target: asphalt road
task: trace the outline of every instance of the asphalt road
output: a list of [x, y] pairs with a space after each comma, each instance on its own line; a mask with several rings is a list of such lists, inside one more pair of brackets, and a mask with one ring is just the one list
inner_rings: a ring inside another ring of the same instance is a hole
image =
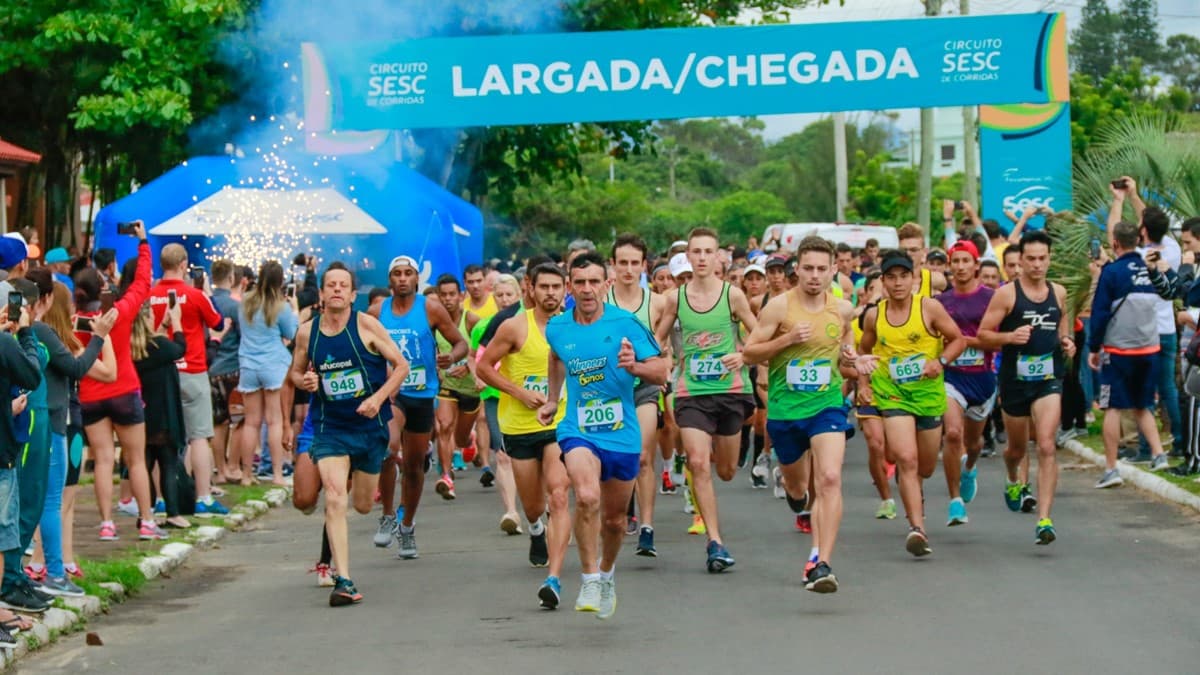
[[932, 556], [917, 561], [903, 550], [904, 520], [874, 521], [877, 502], [865, 469], [865, 445], [855, 439], [845, 468], [846, 515], [833, 567], [842, 585], [837, 595], [805, 593], [799, 575], [810, 541], [794, 531], [786, 504], [748, 486], [748, 470], [718, 489], [727, 542], [738, 564], [721, 576], [706, 573], [702, 538], [687, 535], [681, 497], [659, 497], [658, 560], [633, 557], [630, 537], [617, 566], [618, 611], [608, 622], [570, 610], [579, 588], [577, 557], [572, 547], [564, 575], [564, 610], [539, 611], [534, 593], [545, 573], [526, 564], [527, 537], [507, 537], [497, 529], [498, 499], [469, 473], [459, 480], [459, 500], [444, 503], [429, 488], [417, 524], [421, 559], [406, 562], [370, 545], [376, 516], [352, 519], [354, 578], [366, 601], [356, 607], [331, 609], [309, 570], [318, 553], [320, 520], [278, 509], [247, 531], [229, 536], [220, 549], [201, 553], [171, 579], [154, 581], [146, 593], [91, 622], [105, 646], [89, 648], [78, 634], [19, 664], [21, 673], [314, 673], [319, 672], [488, 673], [799, 672], [869, 673], [1200, 673], [1200, 518], [1128, 488], [1102, 492], [1091, 489], [1097, 471], [1072, 466], [1063, 471], [1055, 517], [1059, 538], [1050, 548], [1034, 546], [1034, 516], [1009, 513], [1002, 503], [1000, 459], [983, 460], [980, 490], [965, 527], [943, 527], [947, 499], [940, 470], [928, 484]]

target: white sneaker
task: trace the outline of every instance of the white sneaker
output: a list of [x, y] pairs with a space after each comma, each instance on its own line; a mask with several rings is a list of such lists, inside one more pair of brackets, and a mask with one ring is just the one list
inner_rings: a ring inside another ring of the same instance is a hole
[[756, 460], [752, 470], [752, 476], [760, 478], [765, 480], [769, 474], [768, 463], [768, 456], [765, 452]]
[[1117, 469], [1113, 469], [1109, 470], [1107, 469], [1095, 485], [1095, 488], [1101, 489], [1123, 485], [1124, 481]]
[[782, 499], [786, 498], [786, 491], [783, 484], [781, 467], [775, 467], [772, 471], [773, 479], [774, 483], [773, 492], [775, 498]]
[[377, 530], [373, 537], [373, 542], [376, 547], [382, 548], [386, 548], [390, 546], [393, 539], [396, 526], [396, 521], [394, 516], [382, 515], [379, 519], [379, 524]]
[[116, 508], [118, 512], [124, 515], [134, 517], [140, 516], [140, 512], [138, 506], [136, 498], [131, 498], [127, 503], [119, 500]]
[[602, 620], [607, 619], [613, 616], [615, 612], [617, 601], [615, 590], [615, 579], [602, 580], [600, 582], [600, 599], [599, 606], [597, 610], [597, 618]]
[[584, 611], [599, 612], [602, 598], [602, 587], [603, 583], [600, 579], [583, 581], [575, 606], [576, 611]]

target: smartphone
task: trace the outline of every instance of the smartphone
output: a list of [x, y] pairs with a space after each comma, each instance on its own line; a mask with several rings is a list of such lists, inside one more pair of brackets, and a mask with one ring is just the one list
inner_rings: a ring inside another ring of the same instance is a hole
[[168, 289], [168, 309], [173, 309], [176, 307], [177, 299], [176, 291], [173, 289]]
[[24, 300], [23, 295], [19, 292], [10, 292], [8, 297], [7, 316], [9, 322], [16, 323], [20, 321], [21, 315], [21, 310]]
[[290, 283], [286, 285], [285, 293], [288, 298], [296, 298], [296, 283]]
[[1101, 256], [1101, 247], [1100, 240], [1096, 238], [1093, 238], [1090, 243], [1090, 256], [1092, 260], [1099, 260]]
[[75, 315], [74, 328], [75, 332], [86, 333], [93, 333], [93, 317]]
[[298, 285], [304, 285], [306, 280], [307, 268], [301, 265], [294, 265], [292, 268], [292, 274], [293, 282]]
[[1155, 264], [1159, 261], [1160, 257], [1159, 252], [1155, 251], [1148, 251], [1145, 256], [1145, 262], [1148, 264]]
[[205, 270], [202, 266], [190, 266], [189, 271], [194, 288], [202, 290], [204, 288]]
[[1128, 188], [1128, 181], [1124, 179], [1119, 179], [1111, 182], [1112, 187], [1119, 190], [1123, 190]]
[[102, 291], [100, 295], [100, 308], [102, 313], [106, 313], [113, 308], [115, 299], [114, 294], [110, 291]]
[[954, 210], [959, 211], [963, 210], [963, 202], [961, 201], [955, 201], [953, 205]]
[[134, 235], [136, 232], [137, 221], [126, 221], [117, 223], [117, 233], [120, 235]]

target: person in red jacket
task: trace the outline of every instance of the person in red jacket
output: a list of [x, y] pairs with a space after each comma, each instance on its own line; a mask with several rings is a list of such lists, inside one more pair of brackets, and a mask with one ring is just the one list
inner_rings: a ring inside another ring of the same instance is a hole
[[207, 370], [206, 329], [223, 329], [224, 320], [204, 290], [196, 288], [189, 278], [188, 253], [182, 245], [172, 243], [164, 246], [159, 255], [163, 277], [149, 292], [153, 323], [157, 331], [168, 311], [178, 306], [187, 347], [183, 359], [177, 362], [184, 415], [184, 424], [196, 489], [195, 513], [199, 517], [228, 514], [228, 510], [212, 498], [211, 487], [213, 458], [209, 443], [214, 434], [210, 383]]
[[[81, 380], [79, 394], [85, 431], [95, 462], [95, 491], [101, 518], [100, 539], [106, 541], [119, 539], [112, 517], [112, 475], [115, 450], [113, 440], [114, 429], [120, 442], [132, 489], [139, 507], [139, 538], [145, 540], [164, 539], [168, 534], [154, 522], [149, 481], [145, 460], [145, 438], [144, 409], [140, 391], [141, 385], [131, 357], [130, 342], [131, 328], [149, 294], [152, 262], [143, 222], [135, 220], [133, 233], [139, 240], [138, 257], [125, 267], [135, 266], [122, 281], [123, 291], [113, 305], [119, 314], [109, 334], [116, 357], [117, 378], [112, 382], [103, 382], [87, 377]], [[100, 287], [81, 276], [77, 289], [81, 317], [95, 317], [101, 314]], [[87, 331], [78, 331], [77, 335], [85, 346], [93, 336]]]

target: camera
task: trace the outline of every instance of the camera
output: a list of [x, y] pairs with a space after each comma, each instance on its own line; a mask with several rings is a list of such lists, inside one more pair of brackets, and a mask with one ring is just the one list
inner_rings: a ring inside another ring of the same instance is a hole
[[139, 221], [125, 221], [117, 223], [117, 233], [120, 235], [136, 235], [136, 227]]
[[1111, 184], [1114, 189], [1123, 190], [1128, 188], [1128, 181], [1124, 179], [1119, 179], [1111, 182]]

